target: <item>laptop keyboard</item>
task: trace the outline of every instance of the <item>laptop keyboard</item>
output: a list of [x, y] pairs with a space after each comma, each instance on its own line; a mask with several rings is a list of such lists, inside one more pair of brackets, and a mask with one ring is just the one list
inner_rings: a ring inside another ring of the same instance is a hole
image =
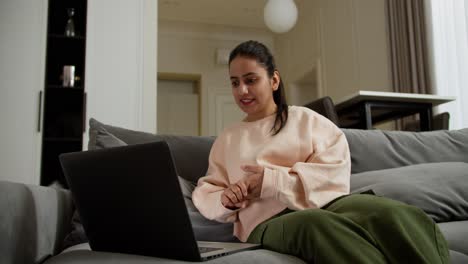
[[201, 253], [205, 253], [218, 250], [223, 249], [221, 248], [205, 247], [199, 247], [199, 252]]

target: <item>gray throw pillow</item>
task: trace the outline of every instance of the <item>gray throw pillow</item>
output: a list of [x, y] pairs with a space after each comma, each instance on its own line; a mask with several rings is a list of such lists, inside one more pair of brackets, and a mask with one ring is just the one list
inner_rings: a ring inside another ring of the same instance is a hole
[[110, 133], [103, 127], [101, 127], [97, 130], [95, 150], [96, 149], [109, 148], [113, 147], [126, 146], [127, 144], [115, 136], [111, 133]]
[[[107, 145], [112, 144], [111, 138], [115, 138], [129, 145], [146, 143], [160, 141], [166, 141], [168, 144], [172, 153], [178, 174], [187, 179], [193, 182], [197, 182], [198, 178], [202, 176], [206, 173], [208, 166], [208, 158], [211, 147], [215, 139], [214, 137], [194, 136], [160, 135], [137, 131], [104, 124], [92, 118], [89, 121], [89, 140], [88, 149], [93, 149], [98, 148], [102, 145]], [[104, 142], [102, 131], [105, 131], [111, 135], [107, 142]]]
[[430, 163], [414, 165], [397, 168], [371, 171], [351, 175], [351, 192], [358, 193], [372, 189], [376, 195], [393, 199], [418, 207], [423, 210], [432, 218], [437, 222], [459, 221], [468, 219], [468, 163], [460, 162], [444, 162], [440, 163]]

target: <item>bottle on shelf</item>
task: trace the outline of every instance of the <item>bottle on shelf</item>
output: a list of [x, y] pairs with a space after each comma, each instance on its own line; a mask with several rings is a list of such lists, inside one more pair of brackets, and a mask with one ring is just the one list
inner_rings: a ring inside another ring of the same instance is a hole
[[65, 30], [65, 36], [70, 37], [74, 37], [75, 35], [75, 27], [73, 19], [73, 17], [75, 13], [75, 9], [73, 8], [67, 8], [68, 19], [66, 23]]

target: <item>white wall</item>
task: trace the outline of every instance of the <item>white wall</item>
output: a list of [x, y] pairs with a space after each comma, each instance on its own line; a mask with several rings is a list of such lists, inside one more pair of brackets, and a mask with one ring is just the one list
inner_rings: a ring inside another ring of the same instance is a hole
[[304, 0], [306, 1], [296, 1], [298, 8], [298, 19], [296, 24], [292, 30], [283, 34], [275, 34], [275, 42], [277, 65], [284, 82], [287, 96], [288, 104], [302, 105], [315, 99], [322, 96], [320, 74], [321, 69], [320, 62], [320, 19], [316, 1]]
[[335, 101], [346, 95], [361, 90], [386, 91], [392, 91], [391, 83], [390, 60], [388, 44], [388, 32], [386, 24], [385, 0], [354, 0], [350, 1], [340, 0], [321, 0], [319, 6], [321, 34], [321, 50], [323, 70], [323, 87], [324, 93], [331, 96]]
[[335, 101], [347, 95], [360, 90], [391, 91], [391, 79], [385, 8], [385, 0], [318, 0], [316, 1], [297, 1], [299, 13], [298, 21], [294, 29], [285, 34], [276, 35], [275, 42], [279, 65], [287, 82], [289, 104], [302, 104], [325, 95], [331, 96]]
[[160, 20], [158, 31], [158, 72], [194, 74], [201, 74], [201, 107], [202, 135], [215, 135], [230, 121], [239, 120], [242, 114], [237, 108], [232, 98], [227, 65], [216, 64], [216, 50], [220, 48], [230, 50], [240, 43], [250, 39], [261, 41], [270, 48], [274, 49], [273, 35], [269, 32], [262, 30], [195, 23], [175, 22]]
[[157, 75], [157, 1], [149, 0], [102, 0], [88, 2], [88, 10], [86, 56], [86, 74], [85, 87], [87, 94], [87, 118], [93, 117], [102, 122], [131, 129], [152, 132], [156, 132], [156, 97]]
[[157, 130], [156, 110], [157, 108], [155, 99], [157, 95], [157, 48], [158, 40], [157, 42], [158, 18], [158, 0], [144, 0], [144, 11], [143, 30], [144, 34], [143, 56], [143, 95], [142, 104], [140, 108], [141, 113], [140, 116], [140, 130], [155, 133]]
[[39, 184], [40, 174], [41, 146], [41, 134], [37, 129], [39, 122], [39, 92], [43, 90], [44, 82], [46, 44], [47, 30], [47, 0], [1, 0], [0, 5], [0, 119], [1, 124], [0, 135], [0, 180], [4, 180], [32, 184]]

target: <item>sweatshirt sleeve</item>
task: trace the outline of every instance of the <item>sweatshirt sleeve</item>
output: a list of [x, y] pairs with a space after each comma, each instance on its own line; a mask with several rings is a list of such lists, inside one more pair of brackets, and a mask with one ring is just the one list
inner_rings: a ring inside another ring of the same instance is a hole
[[301, 142], [302, 144], [312, 146], [309, 156], [305, 162], [297, 162], [290, 168], [282, 166], [270, 166], [264, 168], [264, 175], [261, 194], [261, 198], [274, 198], [279, 200], [293, 210], [300, 210], [308, 208], [319, 208], [336, 198], [349, 193], [350, 177], [350, 156], [349, 149], [346, 138], [341, 130], [326, 120], [317, 120], [322, 122], [318, 130], [316, 126], [311, 132], [312, 136], [312, 144], [309, 142]]
[[206, 176], [200, 178], [196, 187], [192, 194], [192, 200], [197, 208], [203, 216], [211, 220], [215, 220], [219, 222], [233, 222], [237, 220], [237, 212], [240, 209], [234, 210], [228, 209], [221, 204], [221, 195], [225, 189], [229, 186], [229, 181], [226, 169], [223, 164], [224, 155], [222, 138], [218, 137], [215, 141], [210, 152], [209, 159], [209, 167]]

